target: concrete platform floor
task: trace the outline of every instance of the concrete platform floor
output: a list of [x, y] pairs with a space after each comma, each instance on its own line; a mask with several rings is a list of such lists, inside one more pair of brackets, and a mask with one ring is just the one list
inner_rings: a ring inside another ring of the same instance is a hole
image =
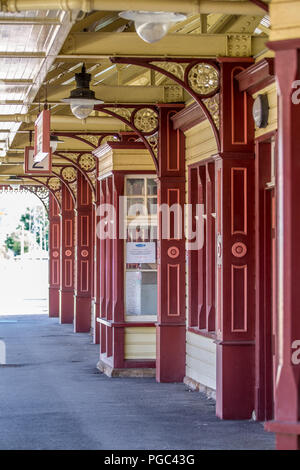
[[98, 346], [91, 344], [91, 337], [87, 334], [74, 334], [71, 325], [59, 325], [57, 319], [50, 319], [46, 315], [0, 316], [0, 338], [6, 342], [7, 352], [7, 366], [0, 366], [0, 449], [154, 449], [169, 449], [173, 450], [198, 449], [274, 449], [274, 437], [264, 431], [262, 424], [254, 422], [219, 421], [214, 415], [214, 403], [197, 392], [189, 392], [183, 384], [157, 384], [154, 379], [108, 378], [98, 372], [95, 366], [98, 356]]

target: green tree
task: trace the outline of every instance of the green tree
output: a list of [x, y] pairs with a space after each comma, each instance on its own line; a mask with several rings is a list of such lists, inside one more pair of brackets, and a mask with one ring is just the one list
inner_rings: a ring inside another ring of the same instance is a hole
[[[5, 244], [8, 249], [13, 251], [15, 257], [21, 254], [21, 242], [19, 237], [19, 233], [14, 232], [7, 236], [7, 237], [5, 241]], [[24, 252], [27, 253], [29, 249], [28, 241], [27, 243], [25, 239], [24, 248]]]

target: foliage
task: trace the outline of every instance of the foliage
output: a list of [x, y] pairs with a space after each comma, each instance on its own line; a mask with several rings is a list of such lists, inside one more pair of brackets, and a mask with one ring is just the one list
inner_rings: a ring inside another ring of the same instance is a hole
[[[5, 241], [5, 244], [7, 248], [13, 251], [15, 257], [16, 256], [21, 254], [21, 241], [19, 236], [20, 235], [15, 232], [11, 233], [13, 234], [8, 235]], [[29, 245], [27, 241], [25, 239], [24, 244], [24, 251], [26, 254], [29, 250]]]
[[21, 241], [22, 225], [24, 232], [24, 252], [28, 253], [30, 244], [32, 244], [32, 240], [35, 240], [34, 244], [38, 245], [42, 248], [48, 250], [48, 221], [47, 217], [44, 217], [44, 212], [42, 207], [37, 207], [33, 215], [31, 209], [27, 207], [25, 213], [21, 215], [20, 219], [20, 223], [17, 227], [16, 231], [8, 235], [5, 241], [6, 249], [13, 250], [14, 256], [21, 255]]

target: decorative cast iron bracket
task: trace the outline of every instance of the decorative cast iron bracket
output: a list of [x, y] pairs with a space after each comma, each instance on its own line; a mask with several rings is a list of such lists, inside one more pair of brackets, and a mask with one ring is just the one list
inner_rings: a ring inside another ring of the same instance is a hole
[[[21, 177], [25, 179], [29, 179], [38, 183], [42, 186], [48, 189], [54, 197], [58, 205], [60, 210], [61, 210], [61, 184], [60, 180], [56, 177], [52, 176], [46, 177], [31, 176], [27, 175], [22, 175]], [[22, 185], [25, 186], [27, 185]]]
[[158, 141], [159, 119], [159, 107], [155, 105], [145, 104], [138, 105], [134, 104], [101, 104], [95, 105], [94, 109], [98, 110], [118, 119], [131, 129], [136, 136], [135, 141], [142, 141], [151, 154], [156, 169], [158, 172], [158, 160], [157, 156], [158, 152]]
[[[178, 84], [195, 100], [209, 121], [216, 139], [218, 148], [220, 149], [220, 137], [219, 130], [220, 124], [219, 101], [220, 79], [220, 69], [217, 61], [208, 59], [182, 58], [153, 58], [110, 57], [111, 62], [115, 64], [126, 64], [138, 66], [150, 69], [164, 75]], [[98, 109], [97, 105], [94, 109]]]
[[47, 214], [48, 214], [49, 194], [49, 189], [44, 186], [39, 186], [31, 185], [33, 186], [25, 185], [20, 185], [20, 188], [24, 191], [29, 192], [35, 195], [42, 203], [45, 209]]
[[[77, 174], [76, 170], [80, 171], [87, 181], [92, 191], [94, 198], [96, 195], [97, 167], [97, 162], [92, 154], [88, 152], [84, 151], [56, 151], [55, 154], [57, 156], [72, 164], [72, 166], [64, 166], [64, 168], [61, 168], [60, 176], [63, 178], [64, 182], [69, 184], [73, 193], [76, 195], [76, 184]], [[53, 165], [52, 169], [56, 167], [61, 167], [61, 165]]]
[[121, 135], [117, 132], [100, 132], [102, 133], [96, 132], [64, 132], [56, 131], [51, 134], [59, 137], [63, 137], [72, 138], [76, 140], [80, 141], [90, 146], [93, 150], [97, 148], [104, 143], [109, 140], [119, 140]]

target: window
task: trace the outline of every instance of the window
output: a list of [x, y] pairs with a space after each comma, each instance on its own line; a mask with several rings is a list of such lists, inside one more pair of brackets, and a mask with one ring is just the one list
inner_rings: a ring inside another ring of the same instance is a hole
[[194, 233], [196, 229], [196, 205], [202, 205], [201, 217], [203, 226], [203, 244], [195, 249], [188, 249], [188, 317], [189, 327], [204, 332], [213, 332], [215, 329], [215, 173], [214, 162], [207, 161], [200, 164], [190, 166], [188, 172], [188, 201], [192, 206], [191, 216], [192, 220], [191, 227]]
[[156, 320], [157, 310], [157, 188], [156, 177], [152, 175], [146, 176], [126, 176], [125, 184], [126, 208], [127, 208], [126, 221], [125, 264], [125, 314], [129, 321], [137, 315], [141, 320], [145, 315], [147, 320], [154, 319], [149, 317], [154, 315]]

